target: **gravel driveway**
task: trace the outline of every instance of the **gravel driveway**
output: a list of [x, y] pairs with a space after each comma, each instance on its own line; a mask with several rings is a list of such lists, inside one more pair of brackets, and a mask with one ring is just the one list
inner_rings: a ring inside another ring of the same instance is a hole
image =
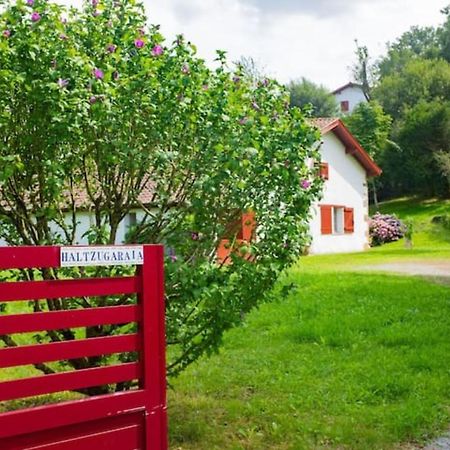
[[414, 261], [396, 262], [359, 266], [358, 269], [373, 271], [380, 271], [400, 274], [444, 278], [450, 278], [450, 260], [423, 260], [421, 261]]

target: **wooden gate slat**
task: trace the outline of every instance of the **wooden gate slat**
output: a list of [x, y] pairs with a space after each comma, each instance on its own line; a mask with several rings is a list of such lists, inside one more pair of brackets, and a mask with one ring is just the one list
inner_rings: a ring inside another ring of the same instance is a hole
[[60, 263], [60, 247], [54, 246], [15, 246], [10, 247], [4, 247], [0, 248], [0, 270], [30, 268], [46, 268], [59, 267]]
[[123, 324], [131, 322], [136, 322], [140, 320], [140, 307], [135, 305], [129, 305], [125, 306], [117, 306], [81, 309], [21, 314], [8, 315], [0, 316], [0, 335], [48, 330], [52, 330], [110, 324]]
[[[12, 411], [0, 414], [0, 439], [28, 433], [32, 433], [50, 429], [57, 429], [61, 427], [99, 419], [106, 417], [113, 417], [117, 415], [126, 414], [132, 411], [145, 410], [145, 401], [147, 394], [144, 390], [134, 390], [93, 397], [53, 404], [43, 405], [25, 409]], [[28, 424], [24, 430], [24, 423]]]
[[130, 334], [128, 335], [123, 335], [102, 337], [59, 342], [55, 343], [31, 345], [12, 347], [0, 349], [0, 368], [12, 367], [37, 363], [80, 358], [85, 357], [133, 351], [139, 350], [141, 344], [137, 334]]
[[12, 381], [0, 382], [0, 401], [3, 401], [57, 392], [84, 388], [132, 380], [140, 378], [140, 363], [126, 363], [116, 365], [72, 371], [40, 376], [21, 379]]
[[103, 419], [91, 421], [84, 423], [53, 429], [51, 433], [43, 431], [35, 433], [18, 436], [4, 440], [2, 450], [22, 450], [26, 449], [39, 450], [61, 450], [61, 446], [66, 450], [92, 449], [99, 450], [110, 450], [114, 449], [127, 450], [143, 449], [145, 445], [143, 435], [145, 412], [141, 410]]
[[0, 282], [0, 301], [4, 302], [26, 300], [32, 300], [62, 298], [67, 297], [86, 297], [127, 294], [131, 294], [139, 292], [140, 285], [138, 277], [134, 276], [130, 277], [92, 278], [76, 279], [10, 282]]

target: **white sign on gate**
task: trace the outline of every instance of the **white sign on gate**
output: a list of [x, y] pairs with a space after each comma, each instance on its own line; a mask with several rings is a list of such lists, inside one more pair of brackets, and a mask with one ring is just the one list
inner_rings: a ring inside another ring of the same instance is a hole
[[100, 266], [123, 265], [142, 265], [144, 261], [143, 250], [143, 246], [81, 246], [77, 247], [61, 247], [60, 256], [60, 263], [61, 267], [88, 266]]

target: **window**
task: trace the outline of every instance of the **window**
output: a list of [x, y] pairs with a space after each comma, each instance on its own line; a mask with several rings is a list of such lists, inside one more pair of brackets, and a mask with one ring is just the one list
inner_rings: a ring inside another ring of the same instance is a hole
[[332, 208], [333, 210], [333, 234], [342, 234], [344, 231], [344, 209], [345, 208], [336, 206]]
[[319, 173], [322, 178], [326, 180], [330, 179], [329, 178], [329, 164], [325, 162], [321, 162], [320, 165]]
[[349, 110], [349, 101], [341, 101], [340, 104], [341, 112], [348, 112]]
[[353, 208], [349, 208], [337, 205], [320, 205], [321, 225], [321, 233], [325, 235], [332, 234], [354, 233], [354, 212]]

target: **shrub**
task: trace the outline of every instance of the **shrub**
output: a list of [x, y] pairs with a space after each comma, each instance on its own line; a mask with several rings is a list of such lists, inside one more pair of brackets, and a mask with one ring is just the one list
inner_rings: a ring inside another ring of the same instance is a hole
[[[145, 212], [127, 234], [127, 243], [164, 243], [171, 253], [166, 256], [166, 308], [169, 375], [174, 376], [202, 355], [217, 350], [225, 330], [238, 324], [244, 314], [268, 298], [280, 273], [294, 263], [307, 244], [309, 208], [321, 191], [322, 181], [314, 175], [312, 162], [318, 159], [318, 132], [307, 123], [300, 109], [290, 108], [288, 91], [274, 80], [250, 78], [240, 66], [229, 68], [224, 52], [219, 52], [213, 69], [197, 56], [195, 47], [180, 36], [172, 43], [166, 43], [157, 26], [148, 26], [140, 2], [105, 0], [83, 2], [82, 9], [66, 9], [46, 0], [0, 2], [0, 101], [0, 238], [12, 245], [75, 244], [79, 226], [78, 212], [90, 208], [92, 221], [86, 235], [92, 244], [112, 244], [118, 241], [118, 228], [130, 211], [138, 206]], [[252, 261], [233, 253], [233, 264], [219, 266], [215, 251], [237, 211], [253, 210], [257, 218], [256, 238], [245, 248]], [[68, 336], [58, 330], [44, 336], [49, 341], [65, 340]], [[106, 326], [85, 331], [100, 336], [111, 334], [111, 327]], [[43, 272], [41, 278], [68, 277], [68, 273]], [[105, 276], [120, 269], [97, 269], [92, 276]], [[94, 307], [99, 300], [90, 298], [83, 306]], [[57, 299], [55, 309], [64, 309], [66, 303]], [[78, 197], [81, 191], [87, 195], [83, 205]], [[86, 360], [87, 367], [95, 365], [95, 359]], [[107, 298], [103, 304], [112, 305], [116, 300]], [[68, 363], [77, 369], [78, 359]], [[23, 277], [39, 275], [26, 272]]]
[[396, 241], [404, 237], [406, 228], [403, 222], [394, 215], [384, 214], [378, 212], [370, 219], [369, 229], [371, 244], [373, 246], [378, 246], [390, 242]]

